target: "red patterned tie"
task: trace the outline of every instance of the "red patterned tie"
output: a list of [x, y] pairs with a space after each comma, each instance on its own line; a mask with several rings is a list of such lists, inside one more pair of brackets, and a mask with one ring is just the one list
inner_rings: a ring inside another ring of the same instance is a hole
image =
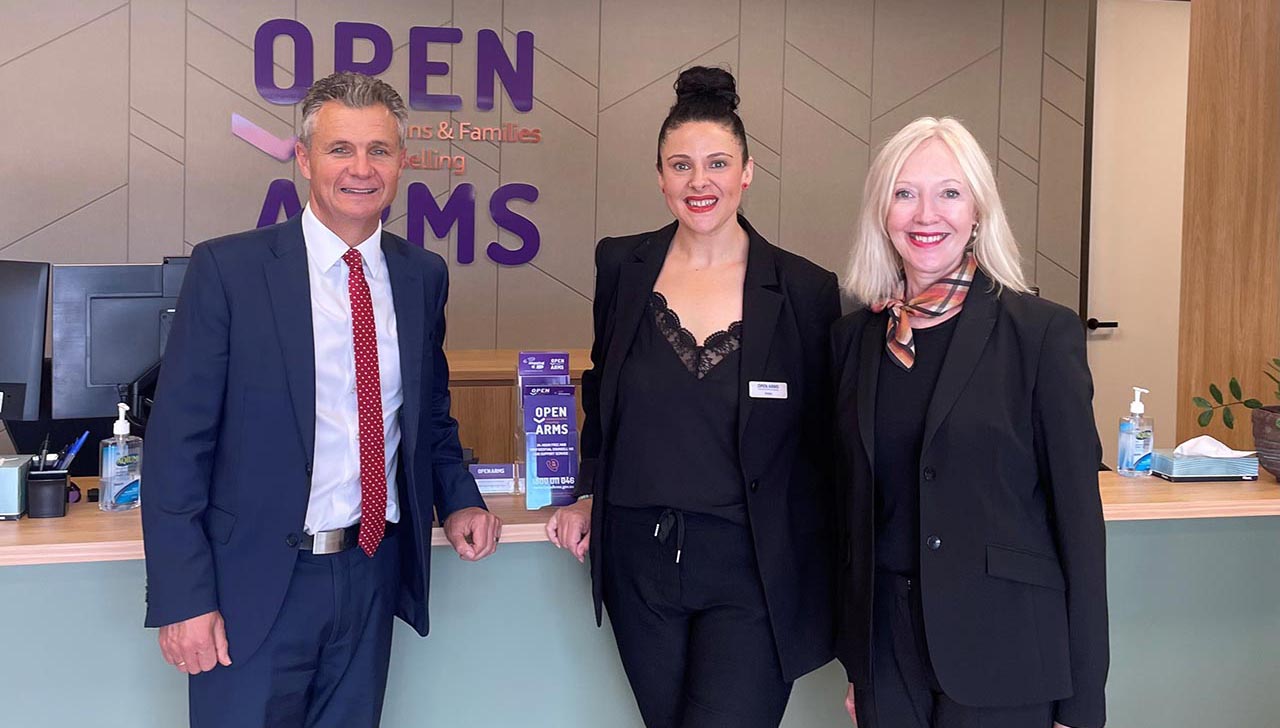
[[353, 248], [342, 257], [349, 269], [349, 291], [355, 360], [359, 434], [361, 497], [361, 519], [358, 540], [359, 546], [372, 557], [384, 536], [387, 493], [384, 432], [377, 343], [374, 315], [369, 288], [364, 274], [361, 253]]

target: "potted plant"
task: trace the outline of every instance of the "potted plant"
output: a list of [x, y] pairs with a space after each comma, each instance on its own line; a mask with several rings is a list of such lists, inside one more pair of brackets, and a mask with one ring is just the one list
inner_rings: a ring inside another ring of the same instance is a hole
[[[1235, 417], [1232, 407], [1238, 405], [1250, 410], [1255, 447], [1261, 466], [1273, 475], [1280, 479], [1280, 405], [1265, 406], [1258, 398], [1245, 398], [1242, 388], [1235, 376], [1228, 381], [1228, 391], [1233, 401], [1227, 401], [1217, 383], [1209, 383], [1210, 400], [1199, 396], [1193, 397], [1193, 404], [1201, 410], [1196, 421], [1202, 427], [1207, 427], [1213, 420], [1216, 412], [1221, 410], [1223, 423], [1229, 429], [1234, 429]], [[1274, 358], [1265, 364], [1264, 373], [1276, 386], [1275, 399], [1280, 402], [1280, 358]]]

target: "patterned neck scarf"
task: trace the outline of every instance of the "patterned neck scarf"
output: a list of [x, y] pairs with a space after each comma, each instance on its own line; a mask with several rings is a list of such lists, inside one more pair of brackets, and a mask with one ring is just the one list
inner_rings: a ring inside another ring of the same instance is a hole
[[878, 313], [888, 308], [889, 318], [886, 334], [886, 348], [891, 359], [905, 370], [911, 370], [915, 359], [915, 344], [910, 321], [913, 316], [936, 318], [962, 306], [971, 286], [977, 267], [976, 258], [970, 253], [966, 253], [957, 269], [933, 284], [914, 298], [905, 301], [905, 281], [900, 287], [895, 296], [871, 306], [873, 311]]

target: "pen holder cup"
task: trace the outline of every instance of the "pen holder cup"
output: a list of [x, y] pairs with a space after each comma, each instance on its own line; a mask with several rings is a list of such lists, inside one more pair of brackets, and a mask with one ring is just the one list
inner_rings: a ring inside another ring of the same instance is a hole
[[48, 471], [32, 471], [27, 473], [27, 514], [29, 518], [42, 518], [61, 517], [66, 516], [68, 480], [68, 470]]

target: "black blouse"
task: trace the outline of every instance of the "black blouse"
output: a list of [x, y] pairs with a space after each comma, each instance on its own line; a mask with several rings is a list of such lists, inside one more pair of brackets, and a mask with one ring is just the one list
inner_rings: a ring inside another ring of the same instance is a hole
[[882, 346], [877, 388], [875, 414], [875, 559], [876, 569], [910, 577], [917, 576], [919, 568], [919, 471], [926, 415], [958, 317], [933, 327], [913, 329], [916, 351], [912, 370], [903, 370]]
[[741, 320], [708, 337], [701, 347], [658, 292], [651, 295], [645, 315], [620, 371], [618, 424], [607, 499], [611, 505], [630, 507], [667, 507], [717, 516], [741, 523], [746, 523], [745, 498], [738, 453], [738, 404], [741, 334]]

